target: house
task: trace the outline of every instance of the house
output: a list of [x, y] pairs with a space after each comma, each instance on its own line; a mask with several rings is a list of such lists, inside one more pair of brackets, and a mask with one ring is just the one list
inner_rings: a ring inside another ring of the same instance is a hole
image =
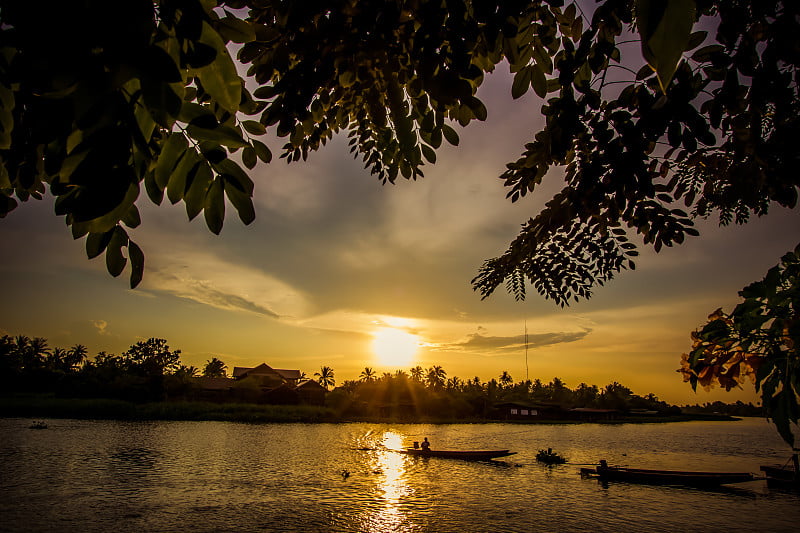
[[232, 401], [281, 405], [305, 404], [324, 405], [327, 390], [313, 380], [302, 380], [302, 374], [299, 370], [275, 369], [263, 363], [255, 367], [233, 367], [233, 378], [219, 378], [199, 377], [193, 379], [198, 388], [197, 399], [209, 401]]
[[207, 377], [203, 376], [193, 378], [193, 383], [197, 388], [196, 399], [202, 401], [209, 401], [218, 402], [225, 401], [230, 395], [231, 389], [236, 380], [231, 378], [219, 377]]
[[510, 401], [494, 404], [494, 418], [506, 420], [532, 420], [555, 419], [561, 418], [563, 412], [560, 405], [547, 402], [530, 403], [526, 402]]
[[588, 408], [583, 407], [579, 408], [574, 408], [569, 410], [573, 418], [576, 418], [582, 421], [585, 421], [614, 420], [621, 414], [619, 410], [612, 409]]
[[273, 383], [277, 386], [279, 384], [286, 383], [293, 386], [297, 385], [301, 378], [302, 373], [298, 370], [275, 369], [264, 363], [254, 367], [234, 367], [233, 374], [233, 379], [238, 380], [254, 377], [258, 379], [263, 383]]
[[300, 401], [300, 403], [314, 405], [324, 405], [325, 401], [325, 397], [328, 391], [321, 385], [317, 382], [312, 380], [304, 380], [297, 385], [294, 389], [298, 396]]

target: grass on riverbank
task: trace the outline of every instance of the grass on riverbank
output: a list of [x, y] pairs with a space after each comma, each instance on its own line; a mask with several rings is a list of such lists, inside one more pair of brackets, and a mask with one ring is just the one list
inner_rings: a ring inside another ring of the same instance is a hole
[[209, 402], [158, 402], [138, 404], [121, 400], [92, 398], [92, 399], [58, 398], [47, 395], [25, 395], [0, 398], [0, 417], [61, 418], [133, 420], [205, 420], [251, 422], [325, 422], [336, 421], [336, 416], [329, 408], [305, 405], [295, 405], [289, 406], [229, 403], [220, 404]]
[[[237, 403], [189, 402], [156, 402], [140, 404], [121, 400], [97, 398], [86, 399], [72, 398], [58, 398], [51, 394], [21, 394], [0, 397], [0, 417], [101, 419], [122, 420], [188, 420], [229, 421], [255, 423], [278, 422], [364, 422], [387, 423], [426, 423], [430, 424], [453, 423], [494, 423], [498, 422], [522, 424], [573, 424], [586, 422], [577, 420], [522, 420], [462, 419], [427, 417], [413, 420], [378, 417], [367, 417], [343, 418], [330, 408], [320, 406], [300, 405], [272, 405]], [[631, 416], [605, 421], [593, 421], [601, 424], [661, 423], [697, 420], [738, 420], [726, 415], [684, 414], [672, 416]]]

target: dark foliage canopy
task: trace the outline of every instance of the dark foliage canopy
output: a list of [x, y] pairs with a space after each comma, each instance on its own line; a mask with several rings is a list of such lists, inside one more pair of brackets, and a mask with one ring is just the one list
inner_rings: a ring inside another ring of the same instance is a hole
[[76, 239], [85, 237], [88, 257], [105, 256], [109, 273], [119, 276], [130, 259], [132, 287], [142, 280], [145, 256], [127, 232], [138, 225], [142, 188], [152, 202], [184, 203], [190, 220], [202, 212], [211, 232], [222, 231], [226, 197], [245, 225], [255, 219], [249, 170], [273, 157], [261, 138], [270, 130], [287, 139], [280, 156], [290, 161], [304, 159], [338, 132], [347, 132], [352, 150], [381, 181], [421, 177], [443, 142], [458, 144], [456, 127], [487, 118], [487, 109], [476, 95], [485, 75], [504, 62], [514, 74], [513, 97], [532, 91], [542, 98], [546, 123], [502, 175], [511, 202], [533, 193], [549, 169], [565, 168], [565, 185], [544, 210], [528, 221], [504, 254], [485, 263], [472, 283], [485, 298], [503, 283], [520, 300], [528, 285], [560, 304], [590, 296], [592, 287], [635, 265], [636, 245], [627, 239], [634, 233], [658, 250], [697, 234], [691, 219], [718, 211], [724, 224], [765, 213], [771, 203], [794, 207], [797, 198], [798, 78], [798, 4], [782, 1], [655, 0], [582, 2], [512, 0], [500, 2], [405, 0], [385, 1], [152, 0], [0, 2], [0, 11], [0, 217], [30, 198], [41, 198], [48, 188]]
[[253, 221], [253, 182], [246, 171], [273, 158], [263, 139], [270, 131], [286, 139], [279, 156], [290, 162], [304, 159], [339, 132], [347, 132], [352, 153], [382, 182], [421, 177], [443, 143], [458, 145], [457, 128], [486, 118], [488, 110], [476, 94], [486, 75], [503, 63], [514, 75], [511, 94], [516, 99], [531, 91], [541, 98], [546, 125], [524, 144], [522, 153], [501, 175], [513, 203], [533, 192], [552, 169], [564, 171], [564, 187], [528, 222], [503, 254], [486, 262], [471, 282], [485, 299], [501, 285], [522, 300], [529, 286], [562, 306], [584, 297], [622, 270], [635, 267], [636, 238], [657, 251], [697, 234], [692, 219], [717, 214], [724, 225], [765, 214], [772, 204], [795, 208], [800, 180], [799, 122], [800, 4], [793, 0], [610, 0], [566, 2], [562, 0], [391, 0], [370, 2], [351, 0], [43, 0], [35, 2], [0, 0], [0, 218], [28, 199], [41, 199], [48, 190], [76, 239], [84, 237], [88, 258], [104, 255], [109, 273], [120, 276], [130, 260], [130, 286], [141, 283], [145, 256], [128, 232], [140, 224], [139, 201], [184, 203], [190, 220], [202, 213], [211, 232], [221, 232], [227, 199], [245, 225]]

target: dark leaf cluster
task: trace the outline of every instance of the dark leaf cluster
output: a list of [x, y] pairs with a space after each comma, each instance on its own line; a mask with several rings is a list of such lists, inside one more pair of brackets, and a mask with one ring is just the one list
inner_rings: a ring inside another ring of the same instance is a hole
[[793, 251], [785, 255], [780, 264], [769, 270], [763, 279], [744, 288], [739, 294], [743, 299], [729, 315], [719, 310], [709, 316], [708, 323], [692, 334], [693, 342], [692, 352], [684, 355], [680, 371], [694, 389], [699, 385], [709, 388], [717, 383], [729, 390], [750, 378], [761, 395], [762, 404], [783, 438], [791, 445], [795, 441], [791, 428], [800, 418], [800, 281], [800, 246]]

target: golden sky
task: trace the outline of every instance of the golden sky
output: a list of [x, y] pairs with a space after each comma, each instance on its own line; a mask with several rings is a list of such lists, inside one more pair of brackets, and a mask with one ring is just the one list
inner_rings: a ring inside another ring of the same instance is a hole
[[[461, 146], [440, 149], [436, 166], [426, 166], [424, 180], [383, 186], [350, 155], [343, 135], [306, 161], [289, 165], [278, 159], [253, 171], [257, 220], [245, 228], [230, 207], [221, 236], [210, 234], [201, 217], [188, 223], [183, 205], [155, 207], [141, 194], [142, 226], [130, 233], [146, 254], [146, 273], [140, 288], [129, 291], [126, 276], [110, 278], [102, 259], [86, 260], [83, 241], [72, 241], [68, 227], [53, 214], [52, 200], [26, 203], [0, 222], [2, 248], [0, 333], [47, 337], [51, 348], [83, 343], [92, 355], [102, 350], [118, 354], [138, 340], [159, 336], [181, 351], [184, 363], [200, 367], [211, 357], [220, 357], [230, 368], [265, 363], [277, 368], [297, 368], [312, 376], [323, 364], [334, 368], [337, 382], [357, 378], [366, 365], [384, 372], [440, 364], [451, 377], [490, 379], [507, 370], [516, 381], [526, 377], [524, 334], [526, 324], [529, 336], [527, 374], [546, 382], [557, 376], [573, 388], [581, 382], [602, 386], [617, 380], [642, 395], [652, 392], [669, 403], [754, 400], [753, 389], [693, 393], [676, 372], [681, 354], [690, 347], [689, 333], [719, 306], [730, 310], [738, 301], [737, 290], [760, 277], [797, 243], [800, 213], [780, 210], [742, 227], [718, 228], [714, 220], [700, 221], [701, 237], [659, 254], [644, 248], [636, 268], [596, 291], [593, 299], [562, 309], [531, 291], [526, 302], [516, 302], [501, 290], [484, 302], [469, 284], [484, 260], [501, 254], [520, 228], [561, 187], [561, 171], [551, 171], [539, 192], [511, 205], [499, 176], [506, 162], [516, 159], [541, 123], [539, 98], [510, 99], [510, 76], [504, 71], [490, 76], [479, 94], [489, 108], [489, 120], [459, 130]], [[274, 138], [268, 143], [277, 157], [282, 142]]]

